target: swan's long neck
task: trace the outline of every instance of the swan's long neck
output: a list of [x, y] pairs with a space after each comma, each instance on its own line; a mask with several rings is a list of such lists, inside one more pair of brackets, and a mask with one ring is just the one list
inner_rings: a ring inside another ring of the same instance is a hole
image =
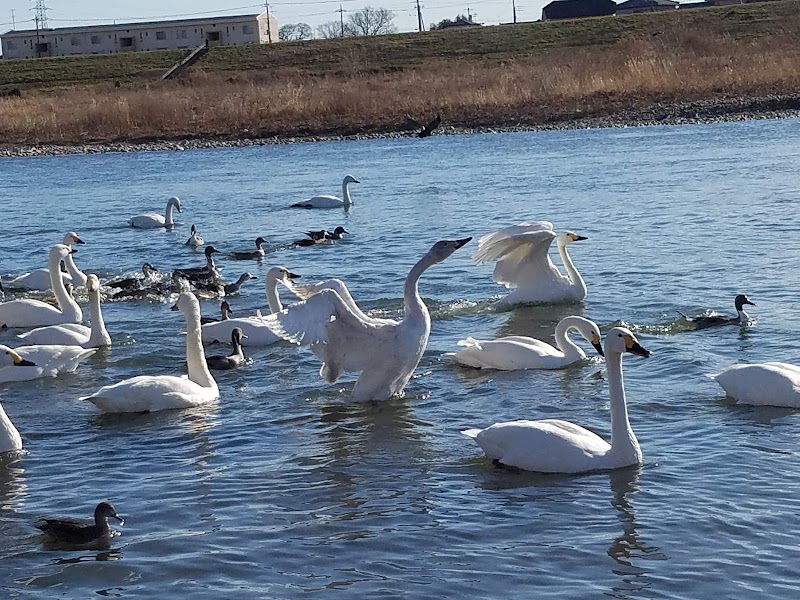
[[558, 246], [558, 250], [566, 270], [572, 286], [577, 288], [582, 291], [582, 295], [585, 296], [587, 291], [586, 284], [574, 265], [567, 251], [566, 246], [559, 243]]
[[216, 384], [207, 366], [201, 339], [201, 327], [199, 309], [191, 309], [186, 312], [187, 329], [186, 350], [188, 370], [188, 376], [191, 381], [205, 388], [216, 387]]
[[343, 182], [342, 187], [342, 191], [343, 205], [346, 207], [351, 206], [353, 203], [350, 195], [349, 188], [349, 182]]
[[71, 254], [64, 259], [65, 267], [72, 278], [72, 282], [74, 286], [78, 287], [86, 285], [87, 277], [75, 264]]
[[174, 201], [170, 199], [167, 204], [166, 208], [165, 217], [165, 226], [169, 227], [173, 225], [173, 213]]
[[637, 462], [641, 460], [641, 450], [637, 439], [631, 427], [628, 417], [622, 370], [622, 354], [618, 352], [606, 352], [606, 359], [609, 388], [611, 419], [611, 451], [615, 454], [629, 455], [636, 458]]
[[278, 280], [273, 278], [268, 278], [266, 285], [266, 292], [268, 304], [271, 313], [281, 312], [283, 309], [278, 290]]
[[51, 252], [49, 259], [49, 271], [51, 287], [55, 295], [58, 302], [59, 308], [64, 316], [68, 318], [73, 322], [78, 323], [84, 318], [81, 309], [74, 299], [67, 293], [60, 270], [60, 263], [61, 259], [60, 255], [55, 252]]
[[557, 325], [555, 329], [555, 336], [557, 347], [564, 353], [565, 359], [578, 360], [585, 357], [583, 350], [573, 342], [571, 338], [567, 335], [570, 329], [579, 329], [579, 324], [582, 324], [583, 320], [581, 317], [564, 317]]
[[431, 258], [430, 252], [413, 266], [408, 275], [405, 281], [404, 290], [404, 321], [416, 318], [422, 318], [427, 324], [427, 328], [430, 329], [430, 316], [427, 308], [419, 294], [418, 287], [418, 281], [421, 276], [434, 262]]
[[6, 414], [1, 403], [0, 406], [0, 453], [22, 450], [22, 442], [20, 434]]
[[111, 346], [111, 340], [103, 319], [100, 303], [100, 295], [99, 291], [91, 291], [89, 294], [89, 303], [91, 323], [91, 332], [88, 345], [91, 347], [104, 346]]

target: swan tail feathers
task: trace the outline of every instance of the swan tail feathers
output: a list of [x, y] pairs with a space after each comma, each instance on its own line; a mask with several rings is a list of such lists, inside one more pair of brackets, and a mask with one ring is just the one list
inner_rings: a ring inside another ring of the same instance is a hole
[[474, 347], [480, 349], [482, 349], [480, 341], [475, 339], [476, 338], [468, 337], [466, 339], [458, 341], [456, 345], [469, 348]]
[[469, 428], [471, 429], [466, 429], [461, 431], [460, 433], [465, 436], [474, 439], [476, 439], [478, 435], [483, 430], [475, 428]]

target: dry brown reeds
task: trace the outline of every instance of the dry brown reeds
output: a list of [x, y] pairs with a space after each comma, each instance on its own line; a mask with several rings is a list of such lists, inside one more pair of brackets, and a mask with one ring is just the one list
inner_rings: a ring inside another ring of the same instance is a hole
[[354, 68], [352, 73], [318, 77], [289, 75], [263, 77], [256, 71], [223, 74], [198, 71], [184, 82], [153, 82], [137, 87], [114, 87], [108, 84], [50, 92], [35, 92], [20, 98], [0, 99], [0, 141], [23, 144], [181, 138], [186, 137], [300, 135], [391, 131], [402, 128], [409, 114], [423, 119], [439, 111], [447, 123], [468, 126], [495, 126], [519, 123], [531, 125], [571, 118], [575, 115], [606, 115], [625, 108], [640, 108], [662, 103], [800, 91], [800, 50], [793, 37], [740, 40], [685, 29], [623, 39], [611, 45], [560, 49], [497, 63], [470, 61], [440, 61], [397, 72], [371, 73]]

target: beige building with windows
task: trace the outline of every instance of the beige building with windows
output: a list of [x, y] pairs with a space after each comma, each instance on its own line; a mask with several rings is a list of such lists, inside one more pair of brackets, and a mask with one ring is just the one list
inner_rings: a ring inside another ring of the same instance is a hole
[[1, 35], [3, 59], [21, 59], [51, 56], [65, 56], [91, 54], [111, 54], [119, 52], [161, 50], [199, 47], [207, 42], [211, 45], [232, 45], [269, 43], [278, 39], [278, 27], [276, 18], [265, 11], [260, 14], [121, 24], [36, 30], [10, 31]]

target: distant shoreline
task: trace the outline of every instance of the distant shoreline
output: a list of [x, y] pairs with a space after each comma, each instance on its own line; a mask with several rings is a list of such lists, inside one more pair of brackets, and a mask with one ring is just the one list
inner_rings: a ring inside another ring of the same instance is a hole
[[[800, 118], [800, 94], [777, 95], [730, 98], [719, 100], [705, 100], [675, 104], [659, 104], [646, 108], [636, 107], [601, 116], [588, 116], [574, 115], [570, 118], [554, 120], [545, 123], [527, 122], [522, 118], [516, 123], [501, 122], [470, 125], [445, 123], [432, 135], [456, 135], [486, 133], [591, 129], [667, 125], [684, 125], [766, 119]], [[35, 144], [0, 144], [0, 158], [47, 156], [120, 152], [172, 151], [349, 140], [359, 140], [416, 137], [414, 130], [359, 133], [337, 133], [333, 132], [303, 135], [270, 135], [262, 137], [249, 132], [245, 135], [228, 135], [154, 139], [134, 139], [103, 142], [49, 143]]]

